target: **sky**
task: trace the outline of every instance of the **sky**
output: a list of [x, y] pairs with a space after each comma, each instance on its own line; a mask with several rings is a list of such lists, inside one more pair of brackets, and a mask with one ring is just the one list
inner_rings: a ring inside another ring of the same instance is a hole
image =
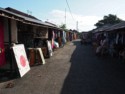
[[[70, 29], [77, 29], [77, 27], [80, 32], [84, 31], [88, 31], [93, 29], [95, 28], [97, 28], [93, 25], [99, 21], [97, 20], [100, 20], [104, 18], [102, 17], [109, 14], [113, 14], [116, 15], [123, 20], [125, 20], [125, 0], [67, 0], [70, 7], [70, 10], [69, 10], [68, 6], [66, 2], [66, 0], [0, 0], [0, 7], [2, 8], [11, 7], [20, 11], [31, 14], [32, 15], [43, 21], [48, 21], [53, 23], [59, 26], [59, 25], [67, 23], [66, 24], [67, 28]], [[65, 19], [66, 17], [66, 21]], [[70, 11], [71, 10], [71, 13]]]

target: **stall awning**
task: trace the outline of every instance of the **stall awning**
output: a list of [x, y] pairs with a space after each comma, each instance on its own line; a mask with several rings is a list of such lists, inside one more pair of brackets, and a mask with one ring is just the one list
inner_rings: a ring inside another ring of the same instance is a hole
[[36, 26], [47, 27], [51, 27], [57, 29], [61, 29], [57, 27], [47, 23], [41, 21], [41, 20], [29, 17], [21, 15], [17, 13], [15, 13], [11, 11], [7, 10], [3, 8], [0, 8], [0, 16], [6, 17], [12, 19], [23, 22], [23, 23], [28, 24], [35, 25]]

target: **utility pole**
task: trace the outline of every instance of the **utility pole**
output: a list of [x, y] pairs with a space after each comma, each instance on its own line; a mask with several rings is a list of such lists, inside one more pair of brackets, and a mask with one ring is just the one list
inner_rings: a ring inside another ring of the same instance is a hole
[[76, 30], [79, 31], [78, 26], [78, 20], [76, 23]]
[[65, 9], [65, 26], [66, 24], [66, 7]]

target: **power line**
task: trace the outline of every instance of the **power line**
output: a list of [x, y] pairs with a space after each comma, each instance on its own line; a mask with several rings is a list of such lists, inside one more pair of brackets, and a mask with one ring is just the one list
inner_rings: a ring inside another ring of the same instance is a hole
[[76, 21], [73, 16], [71, 10], [71, 9], [67, 0], [66, 1], [67, 5], [69, 9], [69, 11], [71, 15], [73, 20]]
[[65, 26], [66, 24], [66, 7], [65, 9]]
[[[73, 20], [76, 22], [76, 30], [79, 31], [78, 26], [78, 21], [75, 20], [72, 14], [71, 9], [69, 5], [68, 0], [66, 0], [67, 5], [69, 9], [69, 11]], [[65, 18], [66, 20], [66, 16], [65, 14]], [[66, 12], [66, 11], [65, 10], [65, 12]]]

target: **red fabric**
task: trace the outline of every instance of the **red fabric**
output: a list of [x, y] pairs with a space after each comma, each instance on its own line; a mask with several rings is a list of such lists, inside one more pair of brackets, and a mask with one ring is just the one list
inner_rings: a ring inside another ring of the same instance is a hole
[[5, 64], [5, 57], [4, 44], [4, 30], [2, 21], [0, 21], [0, 67]]
[[55, 34], [53, 30], [52, 32], [53, 35], [52, 40], [52, 50], [54, 47], [54, 42]]

